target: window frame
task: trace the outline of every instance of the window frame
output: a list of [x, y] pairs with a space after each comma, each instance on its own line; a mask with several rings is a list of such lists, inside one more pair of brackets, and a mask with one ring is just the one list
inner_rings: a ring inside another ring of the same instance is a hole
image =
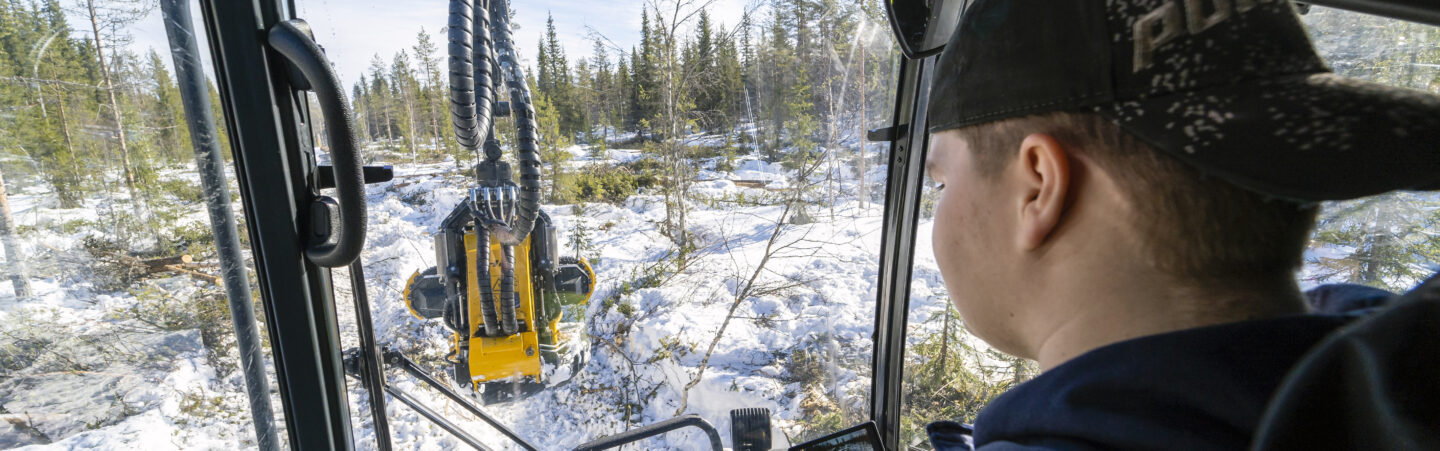
[[318, 183], [306, 95], [287, 74], [287, 63], [266, 44], [263, 31], [295, 16], [295, 5], [289, 0], [246, 2], [201, 0], [201, 9], [213, 58], [218, 89], [228, 129], [249, 236], [274, 359], [277, 380], [290, 447], [302, 449], [354, 449], [330, 272], [305, 259], [304, 231], [309, 230], [310, 205], [318, 196]]

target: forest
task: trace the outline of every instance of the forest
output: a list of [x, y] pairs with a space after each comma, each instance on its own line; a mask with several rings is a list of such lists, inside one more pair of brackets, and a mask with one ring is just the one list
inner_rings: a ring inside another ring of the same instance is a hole
[[[653, 2], [641, 11], [640, 42], [625, 48], [593, 32], [593, 47], [578, 55], [559, 45], [553, 19], [548, 19], [542, 41], [517, 45], [534, 51], [526, 69], [542, 131], [542, 158], [547, 164], [547, 199], [553, 203], [623, 199], [635, 190], [659, 183], [676, 214], [666, 222], [678, 240], [686, 228], [681, 195], [696, 181], [694, 160], [723, 155], [729, 165], [743, 152], [758, 150], [768, 160], [796, 169], [822, 156], [831, 159], [826, 177], [855, 179], [860, 197], [877, 199], [884, 187], [870, 187], [865, 177], [880, 156], [859, 145], [866, 129], [888, 121], [894, 99], [895, 46], [888, 40], [881, 5], [874, 1], [854, 3], [831, 0], [791, 0], [774, 2], [749, 11], [735, 24], [715, 23], [698, 1]], [[397, 152], [415, 162], [450, 156], [459, 164], [476, 161], [448, 137], [444, 59], [433, 42], [435, 37], [421, 29], [414, 44], [387, 58], [374, 54], [368, 72], [349, 89], [362, 140]], [[573, 145], [583, 145], [600, 155], [610, 146], [642, 147], [651, 156], [650, 169], [664, 171], [664, 178], [609, 167], [594, 171], [567, 171]], [[854, 172], [840, 175], [839, 168], [849, 162]], [[514, 135], [501, 123], [497, 134]]]

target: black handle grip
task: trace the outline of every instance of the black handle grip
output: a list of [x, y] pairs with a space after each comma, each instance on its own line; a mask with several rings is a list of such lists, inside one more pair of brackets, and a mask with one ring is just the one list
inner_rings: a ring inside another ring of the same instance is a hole
[[[338, 218], [330, 218], [328, 235], [317, 230], [306, 250], [306, 257], [317, 265], [325, 267], [339, 267], [348, 265], [359, 256], [365, 240], [366, 226], [366, 208], [362, 168], [353, 132], [354, 128], [346, 99], [337, 77], [318, 46], [302, 28], [309, 28], [302, 20], [294, 19], [275, 24], [268, 33], [268, 44], [288, 60], [303, 76], [315, 94], [327, 126], [327, 135], [330, 141], [333, 178], [339, 200]], [[325, 235], [323, 240], [314, 239]]]
[[[382, 166], [362, 166], [362, 176], [364, 184], [371, 184], [387, 182], [394, 180], [394, 171], [393, 166], [387, 165]], [[334, 172], [331, 165], [322, 165], [318, 167], [318, 182], [319, 188], [324, 189], [335, 188]]]

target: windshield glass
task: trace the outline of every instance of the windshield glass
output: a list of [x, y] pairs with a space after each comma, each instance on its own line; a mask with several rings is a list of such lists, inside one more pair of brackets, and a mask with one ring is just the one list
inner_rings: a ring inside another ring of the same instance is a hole
[[[210, 72], [202, 26], [196, 50], [172, 54], [161, 13], [153, 2], [106, 0], [0, 1], [0, 248], [0, 418], [0, 447], [152, 449], [253, 448], [257, 445], [244, 373], [251, 367], [271, 383], [257, 381], [256, 392], [268, 400], [276, 381], [265, 342], [265, 316], [257, 301], [251, 312], [232, 310], [223, 278], [230, 267], [243, 309], [252, 308], [246, 289], [253, 283], [241, 210], [213, 76], [192, 79], [192, 92], [210, 102], [203, 131], [187, 123], [177, 60], [195, 61], [203, 72]], [[245, 313], [256, 333], [254, 366], [243, 365], [231, 313]], [[197, 172], [197, 141], [217, 144], [212, 167], [226, 179], [207, 186]], [[212, 228], [210, 204], [239, 218], [218, 235]], [[237, 245], [227, 260], [216, 247], [222, 241]], [[279, 400], [269, 405], [278, 418]]]
[[[650, 0], [619, 3], [541, 1], [516, 3], [509, 14], [517, 86], [507, 85], [498, 67], [495, 123], [499, 160], [517, 167], [524, 132], [514, 111], [535, 110], [541, 219], [525, 243], [496, 251], [481, 276], [482, 236], [467, 222], [446, 238], [446, 220], [498, 173], [475, 170], [488, 156], [459, 142], [451, 108], [450, 20], [447, 2], [298, 0], [294, 11], [308, 21], [345, 86], [366, 164], [394, 164], [395, 180], [367, 186], [370, 231], [362, 259], [377, 338], [542, 450], [564, 448], [683, 414], [697, 414], [727, 432], [732, 408], [769, 408], [774, 448], [783, 448], [867, 420], [887, 145], [863, 144], [864, 131], [891, 123], [899, 58], [879, 1]], [[162, 15], [152, 2], [127, 0], [0, 0], [0, 329], [0, 448], [253, 449], [257, 444], [222, 266], [202, 184]], [[1000, 354], [969, 334], [948, 298], [931, 253], [929, 193], [917, 238], [904, 361], [901, 446], [924, 450], [923, 424], [943, 418], [970, 422], [991, 398], [1037, 374], [1034, 363]], [[1303, 288], [1341, 281], [1404, 291], [1438, 268], [1440, 201], [1433, 193], [1402, 193], [1325, 205], [1299, 280]], [[1315, 6], [1305, 18], [1319, 51], [1341, 75], [1440, 93], [1440, 30]], [[229, 197], [244, 257], [231, 262], [255, 286], [229, 142], [198, 9], [194, 14], [202, 67]], [[514, 449], [513, 443], [409, 374], [390, 368], [386, 379], [494, 449]], [[457, 448], [465, 445], [392, 397], [389, 413], [392, 442], [405, 448]], [[359, 382], [350, 378], [349, 400], [358, 448], [374, 448], [377, 435]], [[358, 345], [347, 270], [334, 270], [343, 349]], [[503, 309], [505, 273], [513, 275], [515, 332], [490, 332], [482, 298]], [[636, 448], [695, 449], [708, 444], [693, 428], [639, 443]], [[254, 309], [268, 394], [278, 392], [258, 296]], [[313, 130], [321, 165], [329, 163], [322, 122]], [[281, 442], [285, 441], [279, 396], [270, 397]], [[454, 267], [449, 283], [438, 272]]]
[[[1440, 269], [1440, 236], [1435, 232], [1440, 225], [1440, 198], [1433, 193], [1406, 193], [1402, 192], [1344, 202], [1329, 202], [1324, 205], [1306, 257], [1307, 265], [1299, 278], [1304, 289], [1327, 283], [1357, 283], [1396, 292], [1406, 292]], [[1440, 28], [1392, 20], [1315, 6], [1304, 18], [1317, 49], [1338, 74], [1380, 83], [1440, 94]]]
[[[363, 259], [379, 344], [404, 353], [540, 449], [562, 448], [684, 414], [699, 414], [723, 432], [729, 429], [731, 408], [769, 408], [774, 447], [785, 447], [868, 419], [871, 347], [885, 181], [884, 145], [862, 145], [865, 132], [891, 120], [898, 55], [878, 2], [639, 1], [626, 3], [514, 2], [509, 20], [515, 53], [538, 120], [541, 218], [530, 235], [531, 257], [547, 224], [553, 228], [559, 300], [542, 293], [527, 304], [525, 278], [542, 288], [541, 261], [528, 259], [522, 246], [513, 247], [517, 334], [487, 330], [481, 298], [499, 301], [496, 322], [505, 319], [503, 266], [490, 266], [495, 285], [477, 287], [473, 229], [465, 221], [447, 238], [435, 238], [458, 208], [467, 212], [471, 189], [493, 181], [487, 155], [458, 141], [451, 114], [448, 12], [445, 1], [416, 5], [381, 1], [331, 3], [301, 0], [296, 10], [308, 19], [348, 89], [366, 164], [394, 164], [396, 180], [369, 186], [369, 236]], [[396, 443], [451, 447], [459, 443], [406, 407], [393, 406], [389, 417]], [[517, 115], [495, 117], [500, 162], [519, 165]], [[349, 395], [359, 443], [374, 441], [364, 393], [353, 378]], [[639, 448], [696, 448], [707, 444], [705, 436], [691, 428], [638, 444]], [[390, 371], [386, 377], [434, 408], [449, 402], [405, 373]], [[469, 414], [447, 416], [490, 446], [507, 446], [508, 440]], [[343, 347], [354, 347], [354, 311], [338, 286]], [[501, 78], [497, 97], [515, 111], [523, 109], [515, 87]], [[437, 273], [454, 265], [457, 294], [448, 296]], [[592, 281], [581, 261], [593, 271], [593, 294], [564, 292]], [[445, 309], [469, 309], [451, 321]], [[503, 49], [499, 75], [508, 76]]]
[[[934, 183], [927, 180], [918, 230], [909, 310], [903, 385], [901, 446], [911, 449], [931, 449], [923, 431], [926, 423], [944, 419], [971, 423], [990, 400], [1039, 373], [1034, 362], [1002, 354], [966, 331], [964, 320], [953, 307], [935, 263], [931, 242], [933, 204], [938, 195]], [[1324, 203], [1305, 256], [1305, 265], [1296, 278], [1303, 290], [1330, 283], [1358, 283], [1400, 293], [1413, 287], [1440, 268], [1440, 236], [1435, 232], [1440, 221], [1440, 198], [1433, 193], [1395, 193], [1352, 201]], [[1318, 52], [1339, 75], [1440, 94], [1440, 28], [1315, 6], [1303, 17]]]

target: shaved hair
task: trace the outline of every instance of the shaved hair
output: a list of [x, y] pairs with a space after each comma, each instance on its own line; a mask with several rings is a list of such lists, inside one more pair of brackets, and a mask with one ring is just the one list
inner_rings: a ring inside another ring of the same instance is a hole
[[1056, 112], [993, 122], [958, 129], [959, 135], [968, 145], [983, 177], [994, 177], [1014, 160], [1021, 142], [1032, 133], [1049, 134], [1076, 155], [1085, 157], [1113, 177], [1135, 208], [1133, 222], [1144, 249], [1157, 268], [1180, 279], [1207, 282], [1242, 283], [1247, 280], [1277, 280], [1276, 276], [1291, 279], [1303, 262], [1301, 257], [1317, 215], [1318, 207], [1270, 198], [1207, 175], [1129, 134], [1107, 118], [1094, 113]]

